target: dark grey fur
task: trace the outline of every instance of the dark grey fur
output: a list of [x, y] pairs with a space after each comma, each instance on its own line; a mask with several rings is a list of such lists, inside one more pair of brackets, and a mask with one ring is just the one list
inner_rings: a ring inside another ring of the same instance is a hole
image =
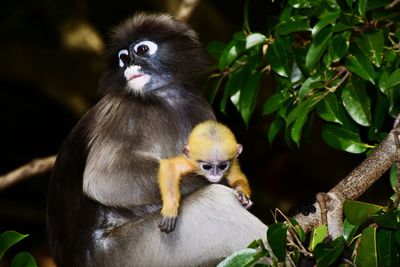
[[[241, 207], [229, 189], [221, 186], [205, 187], [205, 179], [193, 176], [185, 178], [181, 188], [183, 195], [202, 189], [183, 198], [180, 218], [175, 231], [168, 235], [160, 231], [157, 225], [161, 203], [157, 181], [158, 159], [180, 154], [190, 130], [201, 121], [214, 118], [211, 108], [196, 91], [199, 73], [205, 69], [205, 57], [194, 33], [185, 25], [165, 15], [137, 15], [116, 29], [108, 56], [108, 69], [101, 82], [101, 90], [104, 96], [77, 124], [61, 148], [50, 181], [48, 201], [48, 228], [51, 248], [58, 266], [195, 266], [213, 264], [219, 259], [244, 246], [254, 238], [261, 238], [266, 227]], [[157, 56], [148, 61], [137, 59], [144, 70], [163, 82], [163, 87], [147, 87], [141, 95], [127, 90], [122, 70], [118, 65], [117, 52], [135, 42], [150, 39], [159, 45]]]

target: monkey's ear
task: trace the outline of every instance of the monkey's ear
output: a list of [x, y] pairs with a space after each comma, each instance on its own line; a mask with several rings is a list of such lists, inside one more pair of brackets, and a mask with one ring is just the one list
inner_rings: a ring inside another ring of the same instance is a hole
[[190, 158], [190, 152], [189, 154], [190, 150], [188, 145], [185, 145], [182, 152], [183, 152], [184, 155], [188, 158]]
[[243, 150], [243, 146], [241, 144], [237, 144], [237, 153], [236, 158], [240, 155]]

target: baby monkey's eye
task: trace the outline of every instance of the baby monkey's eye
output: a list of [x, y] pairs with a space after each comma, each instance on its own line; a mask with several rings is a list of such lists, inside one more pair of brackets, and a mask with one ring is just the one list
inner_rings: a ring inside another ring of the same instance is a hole
[[203, 171], [208, 171], [212, 169], [212, 165], [207, 163], [201, 163], [200, 166]]
[[218, 165], [218, 169], [222, 171], [226, 171], [227, 170], [229, 166], [229, 162], [224, 162]]

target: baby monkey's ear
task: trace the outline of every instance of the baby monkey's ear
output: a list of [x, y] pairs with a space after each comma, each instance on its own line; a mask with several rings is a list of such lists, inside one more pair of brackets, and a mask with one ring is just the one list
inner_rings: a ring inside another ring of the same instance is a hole
[[242, 153], [243, 149], [243, 145], [239, 144], [237, 144], [237, 154], [235, 158], [236, 158]]
[[188, 158], [190, 158], [190, 152], [189, 154], [190, 148], [189, 150], [189, 145], [185, 145], [182, 151], [184, 155]]

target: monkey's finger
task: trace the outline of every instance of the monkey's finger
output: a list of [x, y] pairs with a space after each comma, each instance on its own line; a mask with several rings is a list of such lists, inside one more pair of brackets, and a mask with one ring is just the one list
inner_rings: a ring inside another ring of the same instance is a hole
[[253, 204], [253, 203], [250, 199], [246, 199], [248, 200], [247, 204], [243, 205], [243, 207], [247, 209], [251, 207]]
[[236, 196], [239, 202], [243, 205], [247, 204], [248, 202], [248, 198], [241, 192], [237, 192], [237, 196]]
[[162, 217], [162, 218], [159, 224], [158, 225], [158, 226], [162, 232], [166, 232], [168, 228], [167, 225], [167, 219], [166, 217]]
[[158, 225], [161, 231], [164, 232], [168, 233], [173, 231], [175, 227], [176, 223], [177, 217], [162, 217], [162, 219], [159, 225]]

